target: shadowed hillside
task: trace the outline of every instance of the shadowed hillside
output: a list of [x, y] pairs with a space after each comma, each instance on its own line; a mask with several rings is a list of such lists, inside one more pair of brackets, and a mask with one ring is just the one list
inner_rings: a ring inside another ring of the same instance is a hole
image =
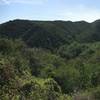
[[[15, 21], [10, 21], [6, 23], [0, 25], [0, 32], [1, 36], [5, 37], [14, 38], [21, 38], [27, 43], [31, 46], [34, 47], [34, 46], [39, 47], [50, 48], [54, 48], [58, 47], [63, 44], [68, 43], [70, 43], [75, 40], [78, 41], [84, 41], [86, 39], [85, 43], [86, 42], [91, 41], [96, 41], [95, 37], [93, 36], [93, 34], [95, 35], [96, 34], [98, 38], [99, 39], [98, 35], [100, 35], [96, 33], [94, 34], [93, 32], [91, 35], [91, 32], [92, 30], [97, 32], [96, 25], [93, 25], [97, 23], [96, 22], [92, 23], [91, 24], [83, 21], [81, 22], [60, 21], [36, 21], [20, 20], [13, 20]], [[95, 38], [91, 39], [93, 40], [86, 40], [91, 38], [93, 37]], [[87, 33], [88, 31], [88, 35]]]

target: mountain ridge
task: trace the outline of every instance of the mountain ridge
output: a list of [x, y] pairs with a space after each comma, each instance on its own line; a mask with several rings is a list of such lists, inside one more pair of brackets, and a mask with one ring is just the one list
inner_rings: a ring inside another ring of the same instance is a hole
[[[89, 42], [96, 41], [100, 40], [100, 37], [98, 33], [97, 33], [97, 27], [99, 28], [99, 20], [95, 21], [91, 23], [90, 23], [83, 21], [74, 22], [70, 21], [38, 21], [22, 20], [17, 20], [19, 19], [11, 21], [1, 24], [0, 27], [0, 35], [4, 37], [13, 38], [20, 38], [28, 43], [28, 45], [33, 46], [39, 47], [40, 46], [39, 44], [40, 42], [42, 43], [41, 47], [48, 48], [49, 48], [49, 47], [46, 47], [45, 44], [43, 43], [47, 43], [46, 45], [50, 45], [50, 46], [50, 48], [52, 48], [58, 47], [63, 44], [67, 43], [71, 43], [73, 40], [85, 42]], [[42, 40], [45, 40], [42, 42], [39, 37], [40, 35]], [[96, 31], [95, 32], [91, 32], [91, 30]], [[88, 39], [93, 38], [92, 41]], [[34, 39], [38, 38], [36, 39], [38, 40], [34, 40]], [[94, 38], [98, 38], [97, 40]], [[39, 41], [40, 41], [39, 43], [36, 42]], [[88, 35], [87, 33], [88, 31]], [[47, 37], [44, 37], [45, 36]], [[32, 42], [33, 41], [33, 44]], [[55, 44], [56, 43], [58, 44]], [[53, 45], [54, 44], [56, 45]]]

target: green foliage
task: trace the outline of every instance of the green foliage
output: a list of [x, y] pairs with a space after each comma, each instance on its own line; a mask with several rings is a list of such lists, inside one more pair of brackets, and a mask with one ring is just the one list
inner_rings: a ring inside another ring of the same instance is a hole
[[93, 90], [89, 91], [91, 95], [97, 99], [98, 100], [99, 100], [100, 88], [96, 88], [100, 86], [100, 50], [99, 21], [91, 23], [83, 22], [85, 21], [79, 22], [72, 22], [68, 21], [68, 22], [59, 21], [49, 22], [36, 21], [14, 20], [16, 21], [11, 21], [0, 25], [0, 100], [72, 100], [72, 95], [77, 92], [83, 92], [87, 91], [91, 88], [93, 88]]
[[14, 78], [15, 75], [13, 66], [6, 60], [5, 59], [1, 59], [0, 64], [0, 85], [2, 86], [6, 84], [9, 84], [9, 81], [13, 78]]
[[60, 48], [58, 51], [59, 54], [63, 57], [67, 59], [71, 59], [76, 57], [80, 55], [84, 50], [88, 48], [88, 46], [84, 44], [80, 44], [80, 43], [75, 42], [73, 43], [72, 44], [68, 46], [69, 45], [65, 45], [61, 47]]
[[96, 90], [93, 91], [92, 94], [96, 100], [99, 100], [100, 98], [100, 87], [97, 87]]

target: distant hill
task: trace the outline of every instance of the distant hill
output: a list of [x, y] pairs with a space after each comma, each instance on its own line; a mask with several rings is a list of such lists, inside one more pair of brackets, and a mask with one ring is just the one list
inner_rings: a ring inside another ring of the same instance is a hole
[[100, 32], [99, 34], [100, 28], [100, 22], [99, 20], [92, 23], [88, 23], [84, 21], [77, 22], [65, 21], [38, 21], [20, 20], [15, 20], [11, 21], [4, 23], [0, 25], [0, 36], [2, 37], [15, 38], [19, 38], [25, 41], [29, 46], [34, 47], [40, 47], [52, 49], [53, 48], [57, 48], [63, 44], [69, 44], [73, 41], [86, 42], [92, 42], [99, 41], [100, 39]]

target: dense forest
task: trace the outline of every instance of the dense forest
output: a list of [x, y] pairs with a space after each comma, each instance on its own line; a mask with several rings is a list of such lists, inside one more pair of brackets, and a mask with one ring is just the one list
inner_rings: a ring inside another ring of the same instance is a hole
[[[73, 100], [75, 94], [76, 95], [77, 94], [84, 97], [91, 96], [93, 100], [100, 100], [100, 20], [90, 23], [83, 21], [76, 22], [66, 21], [39, 21], [19, 20], [15, 20], [0, 24], [0, 100]], [[83, 100], [83, 99], [76, 99], [79, 100]], [[89, 99], [85, 99], [84, 100], [88, 100]]]

